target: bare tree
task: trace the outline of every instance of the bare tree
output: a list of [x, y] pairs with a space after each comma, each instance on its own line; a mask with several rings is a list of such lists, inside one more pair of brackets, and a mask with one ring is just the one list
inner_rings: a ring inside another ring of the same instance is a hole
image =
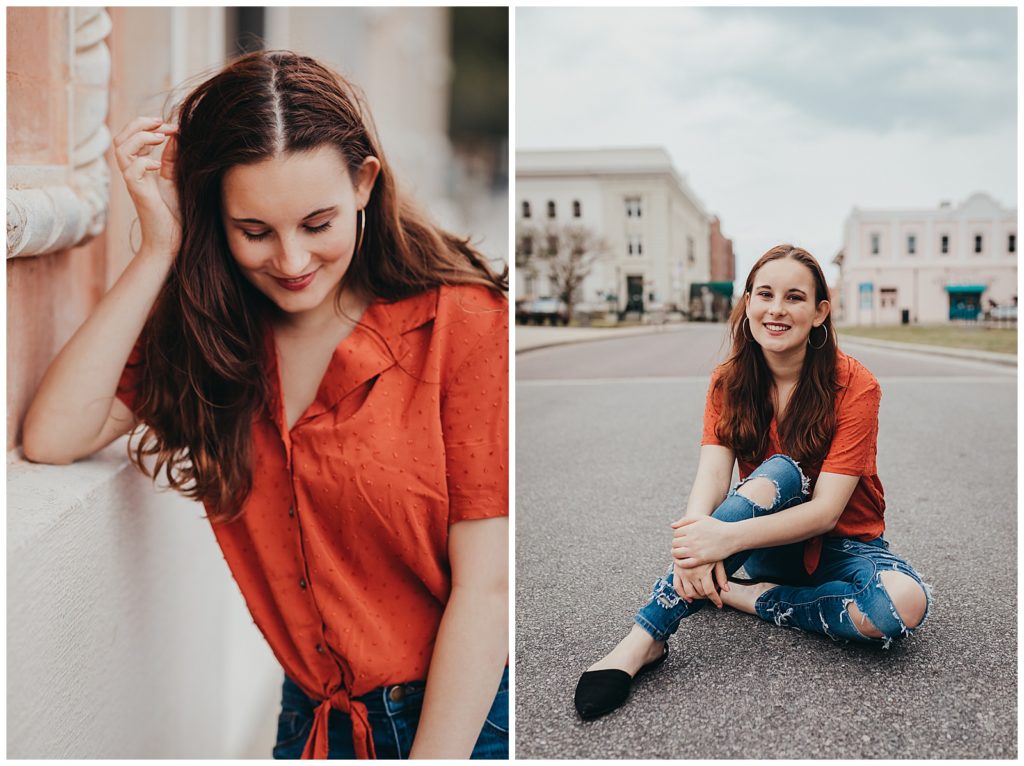
[[610, 250], [608, 244], [593, 231], [580, 224], [552, 224], [539, 231], [533, 227], [522, 226], [517, 233], [516, 254], [516, 266], [536, 276], [542, 268], [546, 273], [556, 297], [565, 302], [571, 320], [578, 290], [597, 262], [606, 256]]

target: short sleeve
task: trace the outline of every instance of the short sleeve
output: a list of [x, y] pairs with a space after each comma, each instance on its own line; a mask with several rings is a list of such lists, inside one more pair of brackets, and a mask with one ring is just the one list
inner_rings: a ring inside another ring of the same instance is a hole
[[459, 334], [463, 336], [461, 345], [470, 349], [459, 359], [442, 392], [441, 413], [449, 497], [449, 522], [508, 516], [508, 463], [509, 447], [508, 424], [509, 383], [508, 378], [508, 304], [504, 297], [487, 290], [491, 295], [479, 301], [480, 291], [466, 307], [464, 321], [459, 323]]
[[722, 404], [722, 390], [715, 391], [716, 385], [720, 377], [720, 372], [716, 369], [712, 375], [707, 392], [703, 422], [702, 445], [719, 445], [723, 443], [716, 437], [716, 428], [721, 414]]
[[881, 397], [881, 388], [872, 374], [857, 363], [850, 377], [846, 390], [842, 392], [837, 414], [836, 430], [830, 449], [823, 462], [821, 471], [854, 476], [869, 476], [876, 473], [876, 459], [879, 409]]

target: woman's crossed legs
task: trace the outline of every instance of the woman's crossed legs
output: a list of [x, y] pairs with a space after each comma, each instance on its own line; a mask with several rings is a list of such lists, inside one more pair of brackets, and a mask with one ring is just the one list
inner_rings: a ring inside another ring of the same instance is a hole
[[[888, 551], [888, 544], [881, 538], [867, 542], [846, 538], [825, 538], [818, 570], [810, 576], [803, 570], [803, 543], [736, 553], [724, 562], [728, 576], [743, 566], [750, 577], [767, 582], [750, 585], [730, 583], [730, 590], [721, 592], [722, 603], [782, 626], [824, 634], [835, 640], [853, 640], [888, 647], [894, 639], [912, 634], [926, 619], [931, 599], [927, 585], [907, 562]], [[708, 600], [683, 601], [674, 588], [672, 567], [655, 583], [650, 599], [636, 614], [634, 628], [611, 653], [589, 669], [617, 668], [633, 675], [644, 665], [662, 655], [663, 642], [676, 631], [681, 620], [702, 608]], [[785, 455], [773, 455], [736, 486], [712, 515], [728, 523], [779, 511], [808, 500], [808, 483], [797, 464]]]

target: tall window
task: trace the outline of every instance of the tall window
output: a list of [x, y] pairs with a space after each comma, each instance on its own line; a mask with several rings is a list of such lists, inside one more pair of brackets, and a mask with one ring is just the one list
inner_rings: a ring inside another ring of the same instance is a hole
[[1015, 234], [1008, 234], [1008, 253], [1015, 253], [1016, 247], [1016, 238]]
[[982, 235], [975, 235], [974, 240], [974, 251], [977, 255], [982, 252], [983, 239]]
[[522, 203], [522, 217], [525, 219], [531, 218], [531, 209], [529, 201], [525, 200]]
[[876, 233], [871, 233], [871, 255], [878, 255], [880, 251], [880, 236]]
[[547, 251], [548, 255], [552, 255], [557, 253], [559, 249], [559, 241], [557, 235], [549, 235], [547, 238]]
[[907, 253], [911, 255], [916, 253], [916, 235], [908, 235], [907, 242]]
[[522, 253], [527, 256], [533, 256], [533, 237], [530, 235], [524, 235], [521, 241], [521, 245]]
[[547, 203], [547, 217], [550, 219], [554, 219], [556, 216], [556, 206], [554, 201], [550, 200]]
[[643, 254], [642, 239], [638, 236], [631, 236], [627, 238], [627, 255], [635, 255], [639, 256]]
[[581, 204], [579, 200], [573, 200], [573, 218], [581, 218]]
[[687, 236], [687, 258], [688, 264], [692, 265], [695, 264], [695, 243], [693, 237]]
[[941, 254], [948, 254], [949, 250], [949, 236], [944, 233], [941, 237]]
[[626, 215], [630, 218], [638, 218], [642, 217], [642, 213], [641, 198], [637, 196], [625, 198]]

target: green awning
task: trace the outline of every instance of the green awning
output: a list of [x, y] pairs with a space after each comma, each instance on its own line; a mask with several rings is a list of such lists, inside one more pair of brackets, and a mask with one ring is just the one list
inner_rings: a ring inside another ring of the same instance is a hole
[[984, 285], [948, 285], [944, 288], [947, 292], [954, 293], [982, 293], [989, 288]]

